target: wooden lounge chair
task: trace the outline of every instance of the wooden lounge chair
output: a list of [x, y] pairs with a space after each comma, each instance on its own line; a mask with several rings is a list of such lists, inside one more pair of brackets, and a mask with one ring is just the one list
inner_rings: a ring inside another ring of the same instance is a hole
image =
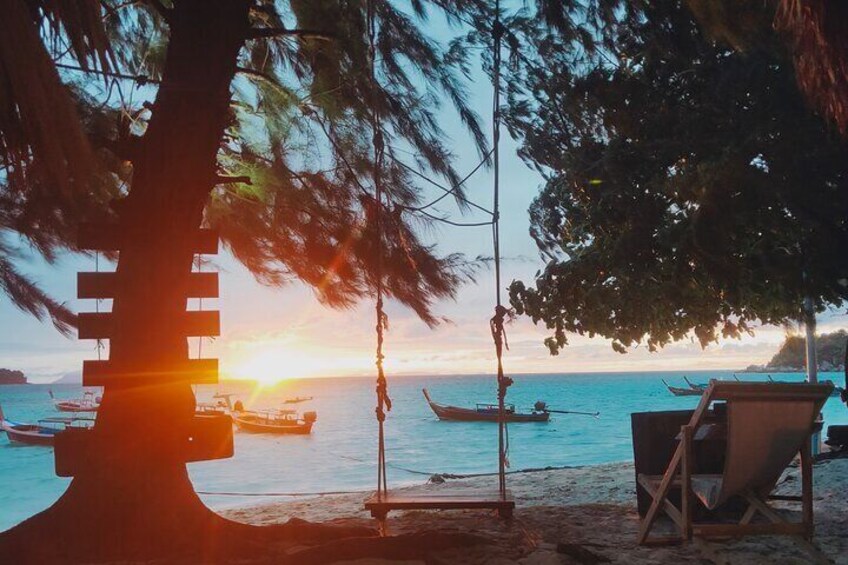
[[[652, 503], [640, 526], [637, 543], [666, 543], [700, 537], [735, 537], [758, 534], [780, 534], [797, 536], [808, 542], [813, 533], [811, 438], [815, 421], [833, 388], [832, 383], [806, 384], [723, 382], [712, 380], [689, 423], [681, 428], [680, 442], [664, 475], [660, 476], [638, 475], [639, 484], [652, 496]], [[713, 426], [702, 426], [702, 422], [713, 401], [727, 401], [726, 450], [723, 474], [705, 475], [693, 473], [692, 444], [716, 432]], [[802, 502], [802, 518], [800, 522], [791, 522], [767, 504], [769, 496], [784, 470], [799, 452], [801, 457], [802, 496], [772, 498]], [[733, 497], [742, 497], [748, 506], [740, 521], [732, 523], [693, 523], [693, 512], [696, 501], [712, 511], [718, 509]], [[649, 538], [649, 534], [661, 510], [677, 524], [679, 537]], [[681, 503], [679, 509], [667, 498], [673, 487], [680, 487]], [[752, 523], [757, 513], [764, 515], [768, 523]]]

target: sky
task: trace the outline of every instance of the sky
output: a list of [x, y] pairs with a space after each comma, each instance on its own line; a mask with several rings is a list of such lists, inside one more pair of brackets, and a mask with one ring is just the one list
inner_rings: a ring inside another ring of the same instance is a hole
[[[297, 283], [280, 289], [263, 287], [225, 252], [213, 260], [220, 273], [220, 299], [203, 301], [203, 308], [221, 311], [222, 336], [201, 343], [203, 357], [218, 357], [223, 377], [271, 380], [300, 377], [366, 375], [374, 373], [374, 304], [365, 302], [350, 310], [334, 311], [320, 305], [310, 289]], [[694, 341], [684, 340], [652, 354], [640, 346], [625, 354], [615, 353], [606, 339], [570, 336], [570, 344], [557, 356], [551, 356], [542, 343], [548, 332], [520, 317], [507, 328], [510, 347], [505, 359], [507, 373], [547, 372], [560, 373], [614, 371], [690, 371], [694, 369], [738, 369], [767, 362], [785, 338], [785, 328], [760, 327], [754, 337], [723, 341], [703, 349]], [[494, 350], [488, 324], [495, 302], [493, 271], [484, 269], [478, 273], [477, 282], [460, 288], [456, 301], [443, 301], [436, 306], [436, 313], [450, 320], [431, 330], [410, 311], [396, 304], [388, 303], [390, 330], [384, 342], [388, 375], [486, 373], [495, 370]], [[34, 382], [47, 382], [69, 372], [79, 371], [83, 360], [98, 358], [94, 342], [62, 337], [48, 321], [40, 322], [16, 309], [5, 296], [0, 296], [0, 367], [23, 370]], [[516, 278], [529, 282], [543, 263], [528, 232], [528, 207], [544, 180], [516, 155], [517, 144], [504, 130], [501, 145], [501, 249], [504, 286]], [[51, 267], [36, 259], [21, 264], [21, 270], [31, 274], [53, 296], [79, 312], [94, 311], [94, 302], [75, 300], [76, 271], [94, 271], [93, 258], [64, 255]], [[471, 257], [492, 255], [491, 231], [488, 227], [460, 228], [439, 224], [424, 235], [444, 253], [461, 252]], [[455, 116], [446, 108], [443, 123], [452, 142], [461, 176], [475, 167], [480, 159]], [[466, 184], [467, 197], [488, 208], [492, 201], [492, 172], [481, 168]], [[473, 101], [491, 131], [491, 118], [484, 115], [491, 106], [491, 84], [480, 70], [469, 85]], [[821, 317], [818, 330], [825, 332], [848, 326], [843, 314], [833, 311]], [[435, 208], [442, 214], [469, 222], [487, 220], [470, 213], [461, 219], [455, 206], [447, 198]], [[198, 356], [197, 339], [191, 341], [191, 356]], [[439, 37], [447, 36], [444, 28], [431, 31]], [[425, 191], [425, 201], [441, 193]]]

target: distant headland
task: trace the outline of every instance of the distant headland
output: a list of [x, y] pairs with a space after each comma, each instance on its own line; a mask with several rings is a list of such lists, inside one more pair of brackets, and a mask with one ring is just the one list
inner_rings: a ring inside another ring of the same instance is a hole
[[23, 372], [19, 370], [12, 370], [2, 368], [4, 369], [0, 369], [0, 385], [28, 384], [27, 380]]
[[[780, 349], [766, 365], [750, 365], [743, 372], [755, 373], [764, 372], [802, 372], [806, 370], [806, 360], [805, 339], [801, 336], [787, 336]], [[818, 365], [818, 370], [824, 372], [840, 372], [845, 370], [846, 339], [848, 341], [848, 333], [844, 329], [833, 333], [819, 335], [816, 339], [816, 346]]]

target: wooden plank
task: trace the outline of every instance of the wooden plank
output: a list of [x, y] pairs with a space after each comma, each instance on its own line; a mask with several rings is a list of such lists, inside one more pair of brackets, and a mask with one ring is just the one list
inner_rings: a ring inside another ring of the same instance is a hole
[[[661, 479], [678, 444], [674, 437], [680, 432], [681, 426], [690, 422], [693, 410], [640, 413], [631, 414], [632, 433], [634, 460], [634, 481], [637, 485], [637, 502], [640, 516], [646, 515], [652, 501], [645, 490], [637, 483], [636, 478], [639, 474], [656, 475]], [[701, 474], [708, 473], [721, 473], [724, 468], [725, 445], [723, 437], [712, 437], [712, 432], [707, 441], [693, 443], [693, 473]], [[698, 430], [704, 429], [709, 423], [717, 421], [720, 417], [709, 412], [705, 418], [704, 423]], [[676, 492], [672, 496], [672, 502], [678, 503]]]
[[113, 318], [111, 313], [79, 313], [77, 322], [78, 330], [78, 339], [105, 339], [110, 338], [114, 330]]
[[188, 443], [186, 462], [216, 460], [232, 457], [234, 453], [232, 417], [225, 414], [213, 414], [195, 415], [192, 425]]
[[732, 400], [743, 399], [781, 401], [815, 400], [829, 397], [833, 387], [832, 383], [811, 384], [805, 383], [764, 383], [711, 381], [711, 386], [713, 390], [713, 400]]
[[804, 535], [807, 540], [812, 540], [814, 529], [813, 493], [812, 444], [812, 437], [807, 437], [802, 446], [800, 454], [801, 456], [802, 502], [802, 521], [805, 527], [805, 531]]
[[[96, 251], [119, 251], [122, 247], [122, 240], [123, 232], [118, 224], [102, 223], [83, 223], [78, 227], [77, 244], [79, 248]], [[192, 249], [195, 253], [206, 254], [217, 254], [219, 238], [216, 231], [208, 229], [198, 229], [195, 235], [195, 239], [192, 245]]]
[[[642, 521], [637, 536], [637, 544], [642, 545], [647, 539], [654, 522], [658, 516], [661, 504], [667, 497], [673, 481], [676, 477], [679, 464], [682, 457], [682, 445], [678, 445], [666, 471], [657, 489], [650, 507], [645, 517]], [[693, 425], [697, 425], [696, 419], [700, 419], [699, 413], [700, 407], [693, 415]], [[705, 393], [705, 398], [708, 399], [708, 393]]]
[[[185, 461], [189, 462], [215, 460], [233, 457], [233, 435], [232, 420], [229, 415], [220, 414], [218, 415], [195, 415], [191, 423], [191, 428], [184, 447]], [[92, 430], [77, 428], [69, 428], [56, 436], [54, 449], [56, 474], [61, 477], [72, 477], [77, 475], [88, 466], [98, 463], [98, 457], [107, 452], [109, 447], [102, 438], [98, 438]]]
[[413, 494], [396, 494], [390, 493], [381, 496], [376, 494], [365, 502], [365, 508], [371, 511], [372, 516], [383, 518], [390, 510], [425, 510], [436, 509], [441, 510], [464, 509], [492, 509], [497, 510], [505, 517], [510, 516], [515, 506], [515, 501], [509, 492], [503, 498], [498, 491], [469, 493], [461, 492], [440, 491], [431, 493]]
[[693, 469], [692, 454], [693, 433], [694, 429], [690, 424], [682, 427], [683, 440], [682, 441], [681, 482], [681, 531], [682, 537], [686, 540], [690, 540], [692, 536], [692, 508], [693, 502], [691, 488], [691, 482]]
[[[178, 322], [178, 331], [187, 337], [197, 337], [216, 336], [220, 335], [220, 312], [211, 310], [185, 312], [182, 320]], [[79, 313], [78, 318], [78, 339], [110, 339], [114, 333], [114, 315], [110, 312], [104, 313]]]
[[187, 311], [183, 329], [186, 336], [195, 337], [207, 337], [220, 335], [220, 312], [216, 310], [198, 310], [196, 311]]
[[803, 497], [795, 495], [769, 495], [768, 500], [776, 501], [780, 501], [801, 502]]
[[[116, 297], [117, 281], [117, 272], [79, 272], [77, 276], [77, 298], [82, 299], [112, 299]], [[186, 298], [217, 298], [219, 294], [218, 272], [194, 272], [189, 275], [187, 293]]]
[[[660, 508], [665, 502], [673, 482], [678, 479], [677, 473], [682, 461], [684, 445], [680, 442], [658, 487], [656, 493], [645, 517], [642, 521], [637, 536], [637, 544], [643, 545], [648, 538], [651, 529], [659, 513]], [[720, 383], [715, 380], [711, 380], [691, 418], [688, 427], [692, 430], [699, 428], [714, 398], [716, 386]]]
[[707, 538], [714, 537], [740, 537], [750, 535], [802, 535], [805, 531], [805, 526], [800, 523], [757, 523], [755, 524], [695, 524], [693, 527], [693, 532], [695, 536]]
[[[664, 509], [667, 515], [672, 519], [682, 532], [684, 531], [684, 518], [680, 510], [677, 509], [671, 501], [670, 502], [667, 497], [663, 501]], [[651, 497], [656, 496], [656, 486], [659, 481], [651, 481], [650, 478], [645, 475], [638, 475], [638, 481], [639, 483]], [[681, 539], [683, 539], [683, 535], [681, 533]], [[679, 487], [679, 480], [677, 485]]]
[[760, 512], [773, 523], [784, 523], [788, 522], [785, 517], [784, 517], [775, 510], [770, 507], [754, 493], [749, 491], [743, 494], [749, 504]]
[[216, 384], [218, 380], [218, 359], [189, 359], [182, 365], [169, 372], [151, 372], [141, 373], [127, 371], [111, 361], [97, 361], [87, 360], [83, 362], [83, 386], [93, 386], [118, 385], [124, 386], [147, 385], [161, 383], [183, 382], [193, 384]]
[[744, 525], [749, 524], [754, 517], [757, 511], [757, 507], [751, 503], [743, 516], [740, 520], [739, 524]]

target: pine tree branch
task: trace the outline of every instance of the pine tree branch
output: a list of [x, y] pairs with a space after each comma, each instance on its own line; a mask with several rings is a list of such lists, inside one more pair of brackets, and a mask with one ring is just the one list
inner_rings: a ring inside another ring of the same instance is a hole
[[258, 78], [275, 85], [279, 84], [278, 80], [270, 74], [256, 69], [247, 68], [247, 67], [238, 66], [235, 72]]
[[277, 28], [272, 26], [267, 28], [254, 28], [249, 31], [247, 35], [247, 39], [273, 38], [283, 36], [290, 36], [331, 41], [336, 39], [335, 35], [319, 30], [295, 29]]
[[172, 10], [168, 8], [159, 0], [149, 0], [150, 4], [163, 19], [167, 23], [169, 23], [172, 11]]
[[248, 176], [215, 176], [213, 180], [214, 184], [218, 185], [221, 184], [227, 184], [242, 183], [252, 185], [252, 179]]

